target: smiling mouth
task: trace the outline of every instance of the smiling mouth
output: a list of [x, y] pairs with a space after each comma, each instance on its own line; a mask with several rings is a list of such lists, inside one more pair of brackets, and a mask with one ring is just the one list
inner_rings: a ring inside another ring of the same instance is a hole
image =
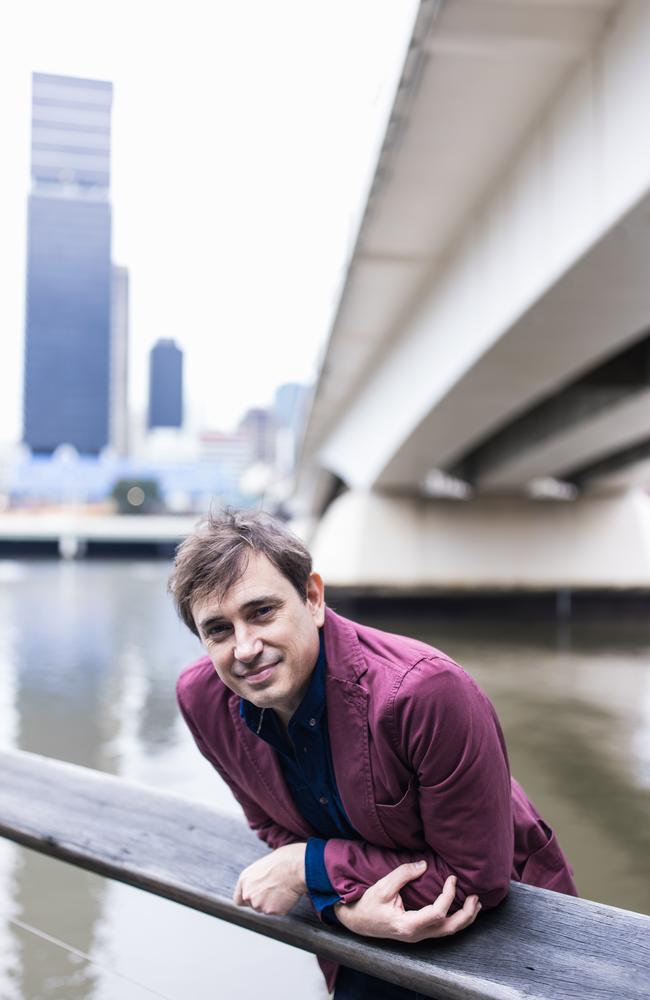
[[273, 672], [278, 665], [279, 661], [273, 663], [266, 666], [260, 667], [244, 676], [243, 680], [252, 685], [262, 683], [271, 677]]

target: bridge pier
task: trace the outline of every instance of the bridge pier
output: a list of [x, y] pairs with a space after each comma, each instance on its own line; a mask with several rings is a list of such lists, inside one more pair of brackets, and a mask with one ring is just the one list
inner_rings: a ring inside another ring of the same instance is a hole
[[60, 536], [58, 543], [58, 551], [61, 558], [67, 561], [84, 557], [87, 550], [87, 541], [77, 535], [65, 534]]
[[650, 589], [650, 497], [640, 489], [617, 494], [584, 496], [572, 502], [534, 501], [520, 497], [480, 497], [465, 502], [385, 495], [370, 491], [353, 490], [340, 495], [325, 512], [311, 539], [315, 567], [331, 587], [395, 592], [508, 590], [571, 591], [607, 589]]

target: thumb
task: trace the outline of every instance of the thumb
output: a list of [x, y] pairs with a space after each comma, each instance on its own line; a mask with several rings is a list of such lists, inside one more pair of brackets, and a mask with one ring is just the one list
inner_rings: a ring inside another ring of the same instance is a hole
[[427, 863], [424, 859], [416, 862], [404, 863], [385, 876], [376, 883], [377, 888], [385, 899], [390, 899], [397, 895], [402, 888], [407, 884], [424, 874], [427, 868]]

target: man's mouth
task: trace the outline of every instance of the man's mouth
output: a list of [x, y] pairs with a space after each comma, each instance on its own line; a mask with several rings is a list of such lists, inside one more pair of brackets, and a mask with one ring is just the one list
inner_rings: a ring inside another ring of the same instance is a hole
[[252, 685], [260, 684], [269, 679], [280, 661], [278, 660], [272, 663], [259, 666], [244, 675], [243, 680]]

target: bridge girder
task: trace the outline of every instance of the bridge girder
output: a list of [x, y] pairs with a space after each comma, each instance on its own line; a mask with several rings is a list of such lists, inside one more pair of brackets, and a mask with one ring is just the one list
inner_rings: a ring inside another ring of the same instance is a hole
[[[650, 283], [645, 262], [650, 258], [650, 154], [641, 125], [650, 106], [650, 10], [647, 5], [608, 2], [535, 5], [534, 21], [528, 4], [448, 4], [415, 40], [403, 86], [398, 125], [380, 160], [377, 183], [364, 220], [328, 348], [302, 455], [303, 482], [316, 466], [354, 488], [420, 492], [426, 472], [433, 467], [448, 468], [539, 403], [637, 339], [650, 321]], [[629, 448], [640, 436], [643, 402], [618, 398], [609, 422], [612, 448]], [[596, 458], [578, 435], [555, 471], [586, 464], [578, 458]], [[478, 12], [502, 7], [503, 18], [486, 22]], [[560, 19], [571, 25], [570, 44], [561, 45]], [[442, 106], [455, 98], [455, 116], [445, 119]], [[509, 478], [508, 488], [524, 485], [526, 472]], [[506, 69], [493, 57], [507, 49]], [[459, 152], [472, 149], [471, 165]], [[412, 70], [419, 50], [420, 72]]]

